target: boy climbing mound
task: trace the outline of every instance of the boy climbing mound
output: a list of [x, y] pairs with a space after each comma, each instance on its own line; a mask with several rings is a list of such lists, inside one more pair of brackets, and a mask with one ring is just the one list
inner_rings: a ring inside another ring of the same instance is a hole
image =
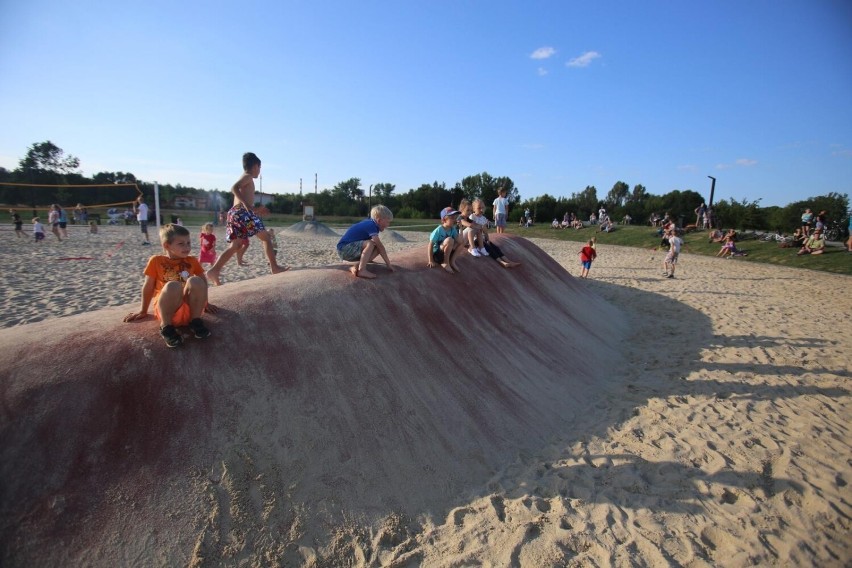
[[226, 241], [230, 244], [215, 263], [207, 272], [207, 278], [216, 285], [220, 284], [219, 278], [222, 269], [229, 260], [244, 245], [243, 241], [255, 235], [262, 241], [265, 254], [268, 260], [273, 274], [285, 271], [287, 269], [278, 265], [270, 237], [262, 221], [253, 211], [255, 191], [254, 180], [260, 175], [261, 161], [254, 153], [248, 152], [243, 155], [243, 163], [244, 173], [231, 189], [234, 196], [234, 205], [227, 213], [226, 232]]
[[384, 261], [389, 271], [393, 271], [385, 248], [379, 237], [379, 233], [389, 227], [393, 219], [393, 215], [390, 209], [383, 205], [377, 205], [370, 211], [370, 218], [359, 222], [353, 225], [346, 231], [337, 244], [337, 252], [340, 259], [346, 261], [359, 263], [349, 269], [357, 277], [371, 279], [377, 276], [367, 269], [367, 264], [380, 255]]
[[148, 316], [148, 310], [153, 304], [154, 314], [161, 323], [160, 333], [169, 348], [178, 347], [184, 341], [176, 328], [188, 325], [196, 338], [205, 338], [212, 335], [200, 318], [204, 311], [215, 313], [218, 308], [207, 303], [208, 287], [202, 267], [196, 258], [189, 255], [191, 248], [190, 233], [186, 228], [173, 224], [166, 224], [160, 230], [160, 238], [163, 249], [163, 254], [151, 256], [144, 270], [145, 279], [142, 289], [140, 309], [125, 316], [122, 320], [129, 322], [143, 319]]

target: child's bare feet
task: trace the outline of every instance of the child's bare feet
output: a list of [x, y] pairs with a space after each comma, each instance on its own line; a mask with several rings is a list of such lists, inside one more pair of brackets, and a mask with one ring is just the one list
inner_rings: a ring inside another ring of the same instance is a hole
[[206, 272], [206, 278], [214, 285], [219, 286], [220, 284], [219, 275], [220, 277], [219, 271], [215, 271], [211, 269]]
[[444, 270], [451, 274], [454, 274], [454, 272], [452, 268], [449, 264], [444, 264], [440, 265], [444, 268]]
[[279, 265], [275, 264], [276, 265], [271, 265], [271, 270], [272, 274], [275, 274], [283, 272], [289, 270], [289, 267], [283, 267]]
[[238, 263], [239, 266], [248, 266], [250, 263], [247, 262], [242, 260], [239, 260]]
[[366, 269], [363, 269], [358, 271], [357, 276], [361, 278], [372, 279], [376, 278], [376, 275], [365, 268]]
[[453, 270], [457, 273], [459, 273], [461, 272], [457, 265], [453, 262], [451, 262], [450, 265]]

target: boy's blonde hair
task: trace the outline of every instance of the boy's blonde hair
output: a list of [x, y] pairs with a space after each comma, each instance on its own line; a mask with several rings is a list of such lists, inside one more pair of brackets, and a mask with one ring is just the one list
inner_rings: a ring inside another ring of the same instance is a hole
[[183, 226], [170, 223], [161, 227], [159, 233], [161, 243], [164, 244], [171, 243], [172, 239], [178, 236], [189, 236], [190, 232]]
[[387, 207], [383, 205], [375, 205], [371, 210], [370, 215], [373, 220], [377, 221], [381, 219], [393, 220], [393, 214], [391, 210]]
[[209, 232], [207, 233], [213, 232], [214, 227], [212, 223], [208, 222], [203, 225], [202, 228], [204, 232]]

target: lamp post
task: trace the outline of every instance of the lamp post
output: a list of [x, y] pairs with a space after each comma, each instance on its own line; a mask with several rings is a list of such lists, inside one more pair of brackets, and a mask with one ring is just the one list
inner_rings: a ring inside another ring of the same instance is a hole
[[714, 195], [716, 178], [710, 175], [706, 176], [712, 180], [711, 185], [710, 196], [708, 204], [709, 207], [712, 207]]
[[715, 187], [716, 178], [710, 175], [706, 176], [712, 180], [711, 185], [710, 196], [708, 204], [708, 214], [709, 219], [708, 228], [714, 228], [715, 224], [715, 214], [713, 210], [713, 202]]

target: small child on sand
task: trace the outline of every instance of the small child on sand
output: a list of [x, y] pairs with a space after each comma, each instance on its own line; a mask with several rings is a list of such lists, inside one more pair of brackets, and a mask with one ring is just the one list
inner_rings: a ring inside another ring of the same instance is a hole
[[161, 322], [160, 334], [164, 339], [168, 347], [175, 348], [182, 344], [183, 338], [175, 328], [188, 325], [196, 338], [207, 338], [211, 333], [200, 318], [204, 311], [215, 313], [218, 309], [208, 302], [208, 286], [204, 271], [197, 259], [190, 255], [191, 247], [190, 232], [185, 228], [175, 224], [166, 224], [160, 230], [160, 238], [164, 254], [151, 256], [144, 270], [145, 280], [142, 288], [140, 309], [125, 316], [122, 321], [129, 322], [143, 319], [148, 316], [148, 309], [153, 304], [155, 317]]
[[440, 211], [441, 223], [430, 235], [430, 240], [428, 246], [428, 267], [432, 268], [436, 263], [441, 265], [447, 273], [461, 272], [455, 262], [460, 250], [464, 249], [457, 225], [457, 216], [461, 213], [449, 206]]
[[89, 221], [89, 233], [92, 234], [97, 234], [98, 232], [98, 227], [96, 221], [92, 220], [93, 221]]
[[587, 278], [593, 261], [595, 260], [597, 255], [594, 240], [589, 240], [579, 253], [580, 260], [582, 267], [580, 277], [583, 278]]
[[469, 215], [469, 220], [474, 224], [473, 227], [479, 231], [478, 240], [479, 238], [480, 252], [481, 256], [489, 256], [505, 268], [512, 268], [520, 265], [521, 263], [510, 260], [505, 257], [501, 249], [496, 245], [491, 242], [488, 233], [488, 220], [484, 213], [484, 202], [480, 199], [475, 199], [472, 205], [473, 213]]
[[351, 226], [344, 234], [336, 245], [338, 255], [341, 260], [359, 263], [349, 269], [355, 277], [371, 279], [377, 276], [367, 269], [367, 264], [380, 255], [385, 262], [389, 271], [393, 271], [385, 248], [379, 237], [379, 233], [389, 227], [393, 219], [393, 214], [390, 209], [383, 205], [377, 205], [371, 209], [370, 218], [359, 222]]
[[216, 261], [217, 256], [215, 248], [216, 244], [216, 237], [214, 233], [214, 227], [212, 223], [208, 222], [203, 225], [201, 233], [199, 234], [200, 250], [198, 259], [201, 265], [209, 264], [213, 265]]
[[33, 230], [34, 238], [36, 243], [43, 241], [45, 237], [44, 226], [40, 221], [39, 217], [32, 218]]
[[219, 285], [221, 270], [242, 245], [242, 240], [256, 235], [263, 242], [264, 251], [273, 274], [282, 272], [288, 269], [278, 265], [269, 235], [261, 219], [253, 210], [255, 194], [254, 179], [260, 175], [261, 167], [261, 161], [253, 152], [248, 152], [243, 155], [243, 165], [244, 173], [231, 188], [234, 198], [233, 206], [228, 210], [226, 228], [226, 240], [230, 245], [207, 272], [207, 276], [213, 284]]
[[11, 215], [15, 233], [18, 238], [25, 237], [25, 233], [22, 229], [22, 219], [19, 213], [14, 209], [10, 209], [9, 211]]

